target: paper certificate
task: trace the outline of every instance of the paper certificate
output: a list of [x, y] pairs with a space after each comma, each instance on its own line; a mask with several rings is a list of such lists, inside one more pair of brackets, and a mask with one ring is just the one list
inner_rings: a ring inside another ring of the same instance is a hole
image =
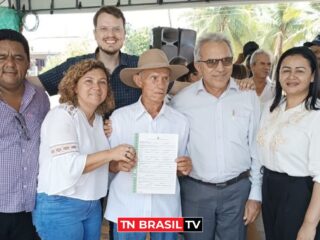
[[160, 134], [140, 133], [136, 135], [136, 140], [135, 145], [137, 151], [138, 157], [137, 165], [133, 171], [134, 192], [148, 194], [175, 194], [177, 176], [176, 178], [177, 165], [175, 161], [178, 153], [178, 134]]

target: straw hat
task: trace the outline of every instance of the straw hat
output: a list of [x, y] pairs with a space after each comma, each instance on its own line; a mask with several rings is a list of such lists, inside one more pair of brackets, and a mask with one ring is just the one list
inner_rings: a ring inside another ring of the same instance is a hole
[[137, 68], [126, 68], [121, 70], [120, 74], [120, 78], [123, 83], [131, 87], [138, 88], [138, 86], [134, 83], [133, 78], [134, 75], [144, 70], [150, 69], [163, 68], [168, 68], [170, 71], [170, 82], [175, 80], [179, 77], [187, 73], [188, 69], [184, 66], [180, 65], [170, 65], [168, 59], [166, 55], [162, 50], [156, 49], [152, 49], [145, 51], [139, 58], [138, 64]]

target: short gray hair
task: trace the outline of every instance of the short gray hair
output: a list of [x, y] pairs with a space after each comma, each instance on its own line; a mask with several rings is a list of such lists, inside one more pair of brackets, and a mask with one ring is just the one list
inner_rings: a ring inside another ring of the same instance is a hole
[[260, 55], [265, 55], [269, 57], [271, 64], [272, 62], [272, 55], [267, 51], [262, 49], [258, 49], [251, 55], [250, 62], [250, 66], [254, 65], [256, 62], [257, 56]]
[[202, 46], [206, 43], [211, 42], [215, 42], [219, 43], [223, 42], [226, 43], [229, 48], [232, 55], [233, 55], [233, 52], [230, 40], [224, 35], [220, 33], [206, 33], [199, 37], [199, 38], [197, 41], [194, 51], [194, 55], [195, 61], [201, 60], [200, 59], [200, 50]]

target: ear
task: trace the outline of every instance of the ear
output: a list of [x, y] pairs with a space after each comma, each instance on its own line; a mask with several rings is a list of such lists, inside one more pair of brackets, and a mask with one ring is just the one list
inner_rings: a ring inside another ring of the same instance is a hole
[[142, 82], [140, 74], [137, 74], [133, 75], [133, 80], [136, 85], [140, 88], [142, 88]]
[[198, 72], [202, 74], [201, 67], [200, 68], [200, 63], [198, 62], [194, 62], [194, 66], [197, 71]]

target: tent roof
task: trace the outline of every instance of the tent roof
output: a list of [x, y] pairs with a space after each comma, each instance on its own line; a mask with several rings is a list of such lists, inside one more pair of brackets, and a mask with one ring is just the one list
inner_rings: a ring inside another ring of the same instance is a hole
[[[74, 12], [85, 11], [83, 12], [96, 11], [100, 7], [104, 5], [112, 5], [117, 6], [124, 10], [128, 10], [133, 9], [137, 10], [140, 9], [153, 9], [170, 8], [197, 7], [213, 6], [217, 5], [222, 6], [224, 5], [227, 6], [231, 4], [249, 4], [264, 3], [285, 2], [282, 0], [212, 0], [0, 0], [0, 6], [13, 7], [18, 10], [31, 11], [42, 13], [48, 12], [52, 13], [67, 12]], [[286, 2], [291, 2], [298, 1], [300, 0], [286, 0]]]

